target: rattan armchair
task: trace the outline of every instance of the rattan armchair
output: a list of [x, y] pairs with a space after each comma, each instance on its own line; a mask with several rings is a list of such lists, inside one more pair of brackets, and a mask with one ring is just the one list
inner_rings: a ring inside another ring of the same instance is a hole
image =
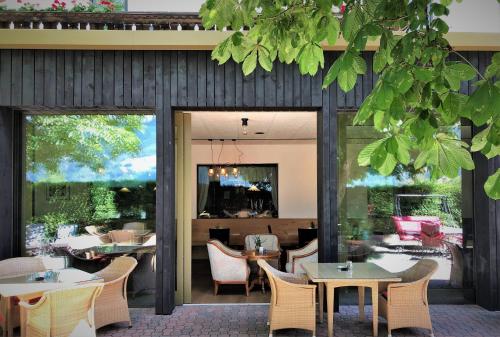
[[287, 256], [286, 271], [290, 273], [301, 274], [306, 274], [302, 267], [302, 263], [309, 262], [318, 262], [318, 240], [314, 239], [302, 248], [287, 251]]
[[134, 243], [135, 239], [135, 234], [133, 231], [123, 230], [113, 230], [109, 232], [108, 233], [108, 234], [110, 238], [113, 243]]
[[26, 302], [20, 302], [20, 305], [26, 310], [25, 335], [29, 337], [64, 337], [75, 336], [95, 337], [94, 306], [96, 298], [100, 294], [103, 287], [100, 283], [87, 285], [45, 292], [41, 299], [35, 304], [32, 305]]
[[96, 315], [95, 322], [96, 329], [113, 323], [123, 322], [127, 322], [131, 327], [131, 323], [127, 298], [127, 283], [129, 275], [137, 265], [137, 261], [131, 257], [117, 257], [109, 266], [94, 274], [104, 279], [104, 287], [102, 293], [96, 300], [95, 311]]
[[[391, 337], [392, 330], [400, 328], [411, 327], [415, 327], [429, 329], [433, 337], [432, 324], [429, 311], [429, 306], [427, 296], [427, 290], [430, 279], [438, 267], [438, 262], [428, 259], [423, 259], [411, 268], [398, 274], [402, 279], [402, 283], [394, 283], [386, 285], [387, 290], [382, 292], [379, 299], [379, 314], [388, 320], [388, 336]], [[386, 287], [381, 284], [382, 291]]]
[[[11, 277], [45, 271], [46, 268], [41, 258], [33, 257], [20, 257], [18, 258], [13, 258], [0, 261], [0, 278]], [[0, 298], [0, 316], [4, 313], [8, 314], [4, 319], [0, 319], [0, 326], [2, 329], [3, 336], [5, 336], [7, 332], [20, 325], [20, 309], [17, 304], [18, 300], [17, 298]], [[6, 300], [7, 301], [11, 301], [10, 312], [6, 312], [8, 307]]]
[[313, 337], [316, 335], [316, 285], [309, 285], [306, 277], [290, 273], [285, 273], [277, 270], [263, 260], [258, 260], [258, 264], [266, 273], [268, 277], [271, 289], [271, 300], [269, 310], [269, 324], [270, 330], [269, 337], [272, 337], [273, 331], [288, 328], [294, 328], [308, 330], [312, 331]]

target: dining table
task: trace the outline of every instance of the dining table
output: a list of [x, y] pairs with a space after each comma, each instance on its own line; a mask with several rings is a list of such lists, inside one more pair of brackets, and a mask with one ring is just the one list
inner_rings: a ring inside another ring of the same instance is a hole
[[[54, 290], [69, 288], [80, 285], [92, 283], [103, 283], [104, 279], [98, 276], [73, 268], [65, 268], [67, 269], [53, 270], [0, 278], [0, 297], [5, 305], [3, 305], [4, 311], [2, 314], [7, 321], [7, 330], [4, 336], [13, 337], [13, 317], [11, 317], [12, 307], [13, 303], [12, 298], [17, 298], [21, 301], [28, 302], [33, 299], [43, 296], [44, 292]], [[25, 314], [23, 308], [21, 308], [21, 337], [25, 337]]]
[[[266, 260], [274, 260], [279, 259], [280, 255], [280, 251], [270, 250], [264, 250], [264, 252], [260, 252], [257, 250], [244, 250], [242, 254], [249, 261], [258, 261], [259, 259]], [[256, 285], [260, 285], [263, 293], [265, 293], [265, 284], [266, 280], [264, 270], [259, 266], [257, 277], [251, 282], [250, 287], [250, 292], [254, 287]]]
[[359, 316], [360, 320], [364, 320], [364, 314], [365, 288], [371, 288], [373, 318], [372, 319], [372, 329], [374, 337], [378, 337], [378, 306], [379, 284], [385, 282], [390, 283], [401, 282], [401, 278], [396, 275], [373, 263], [353, 263], [351, 268], [347, 269], [345, 263], [303, 263], [302, 266], [311, 281], [318, 284], [319, 296], [319, 301], [320, 321], [323, 321], [324, 293], [325, 286], [327, 293], [327, 316], [328, 336], [333, 337], [334, 333], [334, 302], [335, 288], [344, 287], [357, 287], [358, 291], [358, 298]]

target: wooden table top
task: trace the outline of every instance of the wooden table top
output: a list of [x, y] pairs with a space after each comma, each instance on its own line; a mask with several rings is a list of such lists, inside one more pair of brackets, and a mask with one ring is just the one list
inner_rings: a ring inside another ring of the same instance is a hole
[[314, 282], [329, 282], [337, 280], [374, 280], [384, 282], [400, 282], [401, 278], [396, 275], [373, 263], [353, 263], [352, 270], [348, 271], [341, 270], [338, 268], [345, 265], [345, 263], [303, 263], [302, 266], [310, 280]]
[[248, 260], [255, 260], [262, 259], [266, 260], [273, 259], [279, 257], [280, 253], [279, 251], [265, 250], [263, 254], [260, 254], [258, 251], [254, 250], [244, 250], [242, 254], [247, 257]]

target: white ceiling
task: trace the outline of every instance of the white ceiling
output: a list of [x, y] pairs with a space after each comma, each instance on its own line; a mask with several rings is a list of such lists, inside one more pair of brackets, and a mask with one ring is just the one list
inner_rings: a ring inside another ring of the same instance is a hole
[[[252, 140], [258, 139], [279, 140], [305, 140], [316, 139], [317, 133], [316, 112], [301, 112], [297, 111], [289, 112], [271, 112], [267, 111], [259, 112], [249, 112], [219, 111], [215, 112], [207, 111], [195, 111], [191, 113], [192, 139], [198, 140], [217, 139], [229, 139]], [[248, 118], [248, 133], [245, 137], [242, 132], [242, 118]], [[264, 135], [256, 135], [255, 132], [264, 132]]]

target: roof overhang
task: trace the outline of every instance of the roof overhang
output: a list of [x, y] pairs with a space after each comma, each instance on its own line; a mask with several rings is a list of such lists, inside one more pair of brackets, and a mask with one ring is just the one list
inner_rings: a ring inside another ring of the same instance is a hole
[[[230, 32], [210, 31], [183, 31], [169, 30], [153, 31], [141, 30], [135, 31], [125, 30], [65, 30], [47, 29], [43, 30], [35, 29], [0, 29], [0, 49], [46, 49], [69, 50], [73, 49], [90, 50], [211, 50], [226, 37], [230, 34]], [[500, 33], [457, 33], [453, 32], [446, 35], [452, 46], [458, 51], [500, 51]], [[340, 38], [335, 46], [324, 46], [324, 50], [344, 50], [348, 43]], [[379, 45], [379, 40], [368, 42], [366, 50], [376, 50]]]

